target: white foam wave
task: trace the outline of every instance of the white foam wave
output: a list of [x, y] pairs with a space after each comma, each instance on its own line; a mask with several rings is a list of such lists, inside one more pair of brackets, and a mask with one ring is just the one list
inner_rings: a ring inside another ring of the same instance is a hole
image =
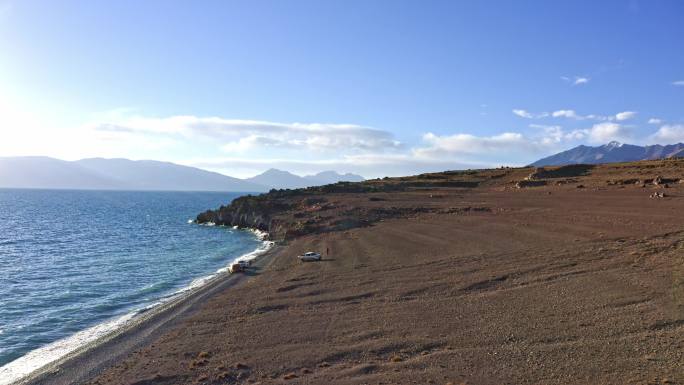
[[122, 327], [132, 320], [135, 316], [148, 311], [160, 305], [167, 303], [185, 293], [203, 286], [220, 274], [228, 272], [229, 266], [238, 261], [250, 261], [266, 253], [274, 246], [274, 242], [264, 240], [268, 234], [259, 230], [250, 230], [262, 241], [261, 245], [253, 251], [237, 257], [227, 266], [219, 269], [213, 274], [195, 279], [187, 286], [139, 310], [124, 315], [120, 317], [97, 325], [79, 332], [69, 337], [56, 341], [45, 346], [34, 350], [0, 368], [0, 385], [10, 385], [20, 380], [35, 371], [49, 364], [54, 362], [84, 346], [90, 344]]
[[250, 229], [259, 239], [264, 240], [268, 237], [268, 233], [264, 231], [257, 229]]
[[120, 317], [97, 325], [79, 332], [69, 337], [56, 341], [38, 349], [34, 350], [19, 358], [1, 367], [0, 368], [0, 385], [8, 385], [28, 375], [34, 371], [59, 359], [83, 346], [93, 342], [124, 325], [135, 316], [138, 312], [133, 312]]
[[[234, 259], [226, 266], [219, 269], [213, 274], [197, 278], [194, 280], [187, 286], [173, 294], [179, 294], [202, 286], [220, 274], [228, 272], [231, 265], [240, 261], [248, 261], [253, 260], [269, 251], [275, 243], [271, 241], [263, 241], [259, 247], [253, 251], [242, 255]], [[262, 239], [269, 234], [261, 235], [256, 232], [259, 230], [251, 230], [261, 239]]]
[[249, 261], [254, 259], [270, 250], [273, 246], [275, 242], [269, 241], [263, 241], [261, 246], [255, 250], [240, 257], [235, 260], [234, 262], [241, 261], [239, 260]]

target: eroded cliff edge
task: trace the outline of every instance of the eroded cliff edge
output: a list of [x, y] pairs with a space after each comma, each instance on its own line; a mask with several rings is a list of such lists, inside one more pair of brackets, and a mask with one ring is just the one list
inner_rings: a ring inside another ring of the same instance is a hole
[[366, 226], [382, 219], [403, 216], [408, 216], [433, 210], [429, 207], [416, 207], [402, 195], [400, 200], [389, 197], [401, 197], [396, 192], [418, 191], [422, 189], [451, 188], [467, 189], [477, 187], [480, 181], [463, 178], [466, 172], [452, 172], [450, 173], [428, 174], [404, 178], [386, 178], [353, 183], [346, 182], [294, 190], [272, 190], [268, 193], [254, 196], [249, 195], [236, 198], [229, 205], [206, 211], [197, 216], [196, 222], [201, 224], [208, 223], [225, 226], [237, 226], [243, 228], [252, 228], [267, 232], [272, 240], [290, 239], [301, 235], [350, 229], [356, 227]]
[[343, 183], [303, 189], [287, 190], [272, 190], [268, 193], [255, 196], [249, 195], [236, 198], [229, 205], [206, 211], [196, 217], [196, 223], [213, 223], [218, 225], [257, 229], [268, 233], [270, 239], [276, 240], [289, 239], [301, 235], [346, 229], [369, 224], [377, 216], [354, 201], [365, 193], [378, 192], [384, 189], [361, 183]]
[[[196, 222], [256, 229], [267, 232], [271, 240], [282, 240], [291, 239], [302, 235], [344, 230], [370, 225], [384, 219], [415, 216], [425, 214], [464, 214], [475, 211], [484, 212], [495, 212], [499, 208], [480, 206], [454, 205], [441, 198], [447, 196], [465, 194], [472, 190], [477, 191], [535, 189], [544, 194], [552, 194], [554, 190], [582, 188], [586, 190], [612, 188], [637, 188], [660, 189], [681, 181], [680, 171], [684, 164], [684, 159], [670, 159], [666, 160], [600, 165], [575, 165], [540, 168], [514, 168], [504, 167], [493, 169], [439, 172], [406, 177], [377, 179], [354, 183], [344, 182], [322, 186], [291, 190], [272, 190], [265, 194], [239, 197], [226, 206], [197, 215]], [[658, 197], [667, 197], [666, 193], [658, 193]], [[653, 195], [651, 191], [645, 191], [646, 196]]]

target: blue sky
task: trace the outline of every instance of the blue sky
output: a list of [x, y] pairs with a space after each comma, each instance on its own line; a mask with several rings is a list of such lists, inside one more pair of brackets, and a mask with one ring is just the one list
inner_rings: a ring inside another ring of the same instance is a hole
[[640, 144], [684, 141], [684, 22], [684, 3], [677, 1], [377, 1], [66, 1], [0, 0], [0, 156], [47, 155], [67, 159], [97, 156], [166, 160], [248, 177], [273, 166], [302, 174], [329, 169], [359, 173], [368, 177], [506, 164], [518, 166], [578, 144], [599, 144], [614, 140]]

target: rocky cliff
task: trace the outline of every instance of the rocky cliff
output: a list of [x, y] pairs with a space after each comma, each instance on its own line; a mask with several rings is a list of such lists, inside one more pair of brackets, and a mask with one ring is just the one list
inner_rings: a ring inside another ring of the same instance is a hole
[[237, 226], [243, 228], [251, 228], [263, 231], [268, 232], [271, 237], [280, 235], [281, 230], [275, 219], [278, 215], [290, 209], [291, 205], [281, 199], [278, 199], [268, 195], [262, 195], [256, 196], [249, 195], [237, 198], [227, 206], [222, 206], [215, 210], [209, 210], [197, 215], [196, 222], [201, 224], [206, 223], [213, 223], [217, 225], [232, 226]]
[[575, 188], [600, 189], [611, 187], [667, 188], [669, 184], [680, 183], [684, 159], [671, 159], [620, 164], [598, 165], [577, 165], [537, 168], [504, 168], [479, 170], [450, 171], [395, 178], [384, 178], [354, 183], [346, 182], [294, 190], [275, 190], [256, 196], [248, 195], [236, 199], [228, 205], [199, 214], [195, 222], [257, 229], [267, 232], [271, 240], [287, 240], [303, 235], [347, 230], [370, 225], [387, 219], [413, 217], [428, 215], [470, 215], [477, 213], [497, 212], [495, 208], [478, 206], [454, 205], [444, 197], [465, 195], [473, 189], [481, 192], [492, 191], [518, 190], [524, 188], [539, 189], [548, 193], [555, 189]]
[[272, 190], [268, 193], [255, 196], [249, 195], [237, 198], [227, 206], [222, 206], [217, 209], [205, 211], [197, 216], [196, 222], [256, 229], [267, 232], [272, 240], [290, 239], [301, 235], [343, 230], [370, 225], [375, 222], [389, 218], [410, 216], [431, 211], [431, 208], [416, 207], [409, 202], [389, 203], [384, 196], [395, 192], [440, 188], [475, 188], [479, 182], [471, 177], [464, 181], [463, 173], [442, 173], [412, 177], [379, 179], [355, 183], [351, 182], [342, 182], [322, 186], [291, 190]]

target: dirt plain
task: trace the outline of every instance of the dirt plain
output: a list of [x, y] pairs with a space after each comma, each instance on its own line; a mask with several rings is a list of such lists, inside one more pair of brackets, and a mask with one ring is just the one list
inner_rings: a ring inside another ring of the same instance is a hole
[[[361, 225], [325, 232], [325, 226], [312, 226], [316, 231], [283, 239], [264, 265], [229, 289], [218, 292], [144, 348], [134, 350], [87, 382], [92, 385], [215, 384], [684, 384], [684, 188], [684, 160], [666, 160], [586, 167], [498, 169], [369, 181], [408, 187], [370, 192], [312, 193], [314, 197], [278, 217], [324, 224], [347, 215]], [[311, 249], [325, 254], [321, 262], [300, 263], [295, 256]], [[476, 181], [476, 186], [449, 182], [456, 178], [461, 182]], [[665, 197], [650, 197], [656, 192], [663, 192]]]

